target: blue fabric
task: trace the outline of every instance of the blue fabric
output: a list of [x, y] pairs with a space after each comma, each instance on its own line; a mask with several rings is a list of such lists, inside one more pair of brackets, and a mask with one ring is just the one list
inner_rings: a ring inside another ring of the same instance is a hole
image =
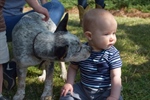
[[77, 65], [78, 65], [80, 70], [81, 82], [84, 86], [94, 88], [106, 88], [111, 87], [111, 83], [110, 70], [117, 68], [120, 68], [122, 66], [122, 62], [120, 57], [119, 52], [113, 45], [112, 47], [106, 50], [104, 50], [100, 52], [92, 52], [90, 56], [87, 60], [78, 62], [71, 62], [72, 64]]
[[[65, 10], [63, 5], [57, 0], [52, 0], [52, 1], [47, 3], [42, 6], [46, 8], [47, 8], [48, 12], [49, 10], [50, 18], [52, 19], [57, 26], [59, 22], [60, 21], [62, 16], [63, 16]], [[32, 9], [31, 11], [24, 13], [23, 14], [20, 10], [21, 14], [17, 15], [10, 16], [6, 16], [6, 14], [4, 15], [6, 26], [6, 30], [7, 42], [11, 42], [12, 40], [12, 31], [17, 22], [23, 17], [21, 16], [23, 16], [28, 13], [33, 11]], [[22, 1], [20, 0], [17, 2]]]
[[86, 8], [88, 4], [87, 5], [87, 0], [78, 0], [78, 5], [80, 5], [84, 7], [85, 8]]
[[[88, 4], [87, 1], [88, 0], [78, 0], [78, 5], [80, 5], [84, 7], [85, 8], [86, 8]], [[95, 3], [103, 7], [104, 9], [105, 3], [104, 5], [104, 0], [95, 0]]]
[[3, 15], [6, 16], [10, 16], [23, 14], [22, 13], [23, 8], [26, 3], [26, 1], [24, 0], [6, 0], [5, 3], [4, 7], [3, 8]]
[[104, 0], [95, 0], [95, 3], [99, 5], [104, 8], [105, 6]]
[[[89, 88], [85, 87], [79, 82], [80, 83], [75, 83], [73, 86], [73, 95], [69, 94], [71, 93], [69, 91], [66, 96], [61, 96], [59, 100], [106, 100], [109, 95], [110, 97], [111, 88], [107, 88], [103, 89], [93, 90]], [[120, 96], [119, 100], [123, 100], [122, 96]]]

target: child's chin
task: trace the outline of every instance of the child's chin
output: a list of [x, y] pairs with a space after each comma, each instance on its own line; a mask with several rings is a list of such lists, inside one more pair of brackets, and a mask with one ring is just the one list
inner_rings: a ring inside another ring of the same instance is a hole
[[111, 45], [106, 48], [107, 49], [108, 49], [113, 45]]

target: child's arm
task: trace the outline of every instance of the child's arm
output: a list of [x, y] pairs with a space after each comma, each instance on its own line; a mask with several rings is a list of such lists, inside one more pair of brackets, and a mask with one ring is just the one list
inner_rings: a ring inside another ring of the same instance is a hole
[[70, 64], [68, 68], [67, 77], [67, 78], [66, 82], [62, 89], [61, 94], [61, 96], [66, 96], [66, 94], [70, 91], [72, 95], [73, 91], [73, 87], [74, 81], [78, 68], [78, 66], [76, 65]]
[[111, 93], [109, 97], [108, 96], [107, 100], [119, 100], [121, 89], [122, 84], [121, 81], [121, 68], [118, 68], [111, 70], [111, 86], [112, 84], [111, 89]]
[[47, 9], [41, 6], [38, 2], [38, 0], [26, 0], [27, 3], [37, 12], [45, 15], [45, 18], [42, 20], [48, 21], [49, 17], [49, 14]]

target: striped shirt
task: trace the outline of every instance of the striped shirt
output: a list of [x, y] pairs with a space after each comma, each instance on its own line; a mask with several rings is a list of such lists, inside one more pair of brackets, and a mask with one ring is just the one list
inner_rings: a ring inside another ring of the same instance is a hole
[[114, 46], [110, 47], [109, 49], [101, 51], [102, 52], [95, 52], [93, 51], [88, 59], [84, 61], [76, 62], [71, 62], [72, 64], [77, 65], [78, 65], [79, 69], [80, 69], [81, 83], [85, 86], [91, 88], [97, 88], [95, 89], [102, 88], [109, 88], [111, 85], [110, 70], [117, 68], [120, 68], [122, 65], [122, 61], [120, 57], [119, 52]]
[[0, 32], [7, 30], [6, 29], [5, 21], [4, 20], [3, 13], [2, 12], [5, 1], [6, 0], [0, 0]]

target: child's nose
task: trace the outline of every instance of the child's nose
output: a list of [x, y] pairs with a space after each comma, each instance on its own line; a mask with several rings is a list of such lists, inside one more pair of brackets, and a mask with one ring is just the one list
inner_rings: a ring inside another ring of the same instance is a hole
[[110, 42], [113, 42], [115, 38], [114, 34], [113, 36], [112, 34], [110, 37]]
[[113, 38], [110, 38], [110, 42], [113, 42]]
[[110, 38], [110, 42], [114, 41], [113, 40], [113, 36], [111, 34]]

